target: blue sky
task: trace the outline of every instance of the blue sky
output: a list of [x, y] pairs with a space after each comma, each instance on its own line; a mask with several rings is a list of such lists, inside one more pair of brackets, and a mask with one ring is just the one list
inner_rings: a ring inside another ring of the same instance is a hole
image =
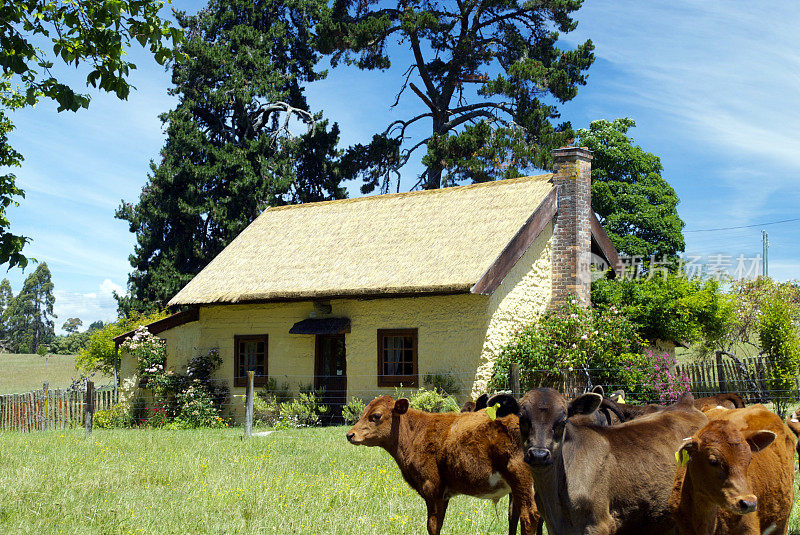
[[[595, 42], [597, 59], [589, 72], [589, 83], [562, 111], [575, 127], [585, 127], [593, 120], [628, 116], [638, 124], [631, 134], [643, 148], [661, 157], [666, 177], [681, 197], [679, 212], [686, 223], [687, 254], [753, 257], [761, 252], [760, 227], [708, 232], [703, 229], [751, 225], [800, 217], [800, 139], [795, 130], [800, 121], [800, 56], [797, 52], [796, 29], [800, 8], [796, 2], [780, 1], [763, 8], [736, 1], [629, 1], [587, 0], [578, 15], [579, 29], [563, 38], [568, 45], [590, 38]], [[169, 74], [138, 50], [130, 51], [139, 68], [130, 79], [137, 88], [126, 101], [95, 93], [89, 110], [58, 114], [49, 102], [14, 114], [16, 129], [10, 143], [26, 157], [22, 168], [15, 171], [27, 197], [10, 212], [13, 231], [33, 238], [25, 253], [49, 264], [55, 282], [57, 325], [76, 315], [87, 324], [95, 319], [113, 320], [116, 307], [110, 292], [125, 286], [134, 239], [124, 222], [113, 219], [114, 211], [122, 199], [134, 201], [145, 182], [150, 158], [155, 158], [165, 139], [157, 115], [175, 104], [167, 94]], [[307, 90], [311, 107], [340, 124], [343, 145], [366, 141], [395, 117], [419, 106], [410, 91], [394, 111], [388, 107], [407, 65], [399, 60], [389, 72], [361, 72], [347, 66], [332, 70], [328, 78]], [[800, 278], [800, 255], [796, 244], [800, 221], [764, 226], [770, 237], [770, 274], [782, 280]], [[7, 275], [18, 292], [25, 274], [13, 269]], [[194, 13], [203, 4], [184, 1], [173, 5]], [[414, 168], [410, 167], [403, 187], [409, 188]], [[357, 195], [359, 184], [350, 183], [351, 195]], [[79, 72], [66, 74], [80, 82]]]

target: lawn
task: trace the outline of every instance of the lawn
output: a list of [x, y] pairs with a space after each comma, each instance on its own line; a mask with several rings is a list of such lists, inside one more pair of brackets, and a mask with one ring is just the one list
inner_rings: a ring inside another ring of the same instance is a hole
[[[350, 446], [344, 439], [345, 427], [283, 431], [243, 442], [240, 429], [185, 431], [97, 430], [89, 441], [84, 440], [82, 430], [28, 434], [0, 433], [0, 533], [163, 534], [209, 533], [214, 534], [255, 533], [304, 534], [385, 534], [426, 533], [424, 503], [402, 479], [392, 459], [382, 449]], [[507, 533], [506, 498], [495, 508], [491, 502], [462, 496], [452, 499], [443, 527], [446, 534]], [[800, 533], [800, 524], [796, 514], [792, 533]]]
[[[51, 355], [44, 357], [34, 354], [0, 354], [0, 394], [21, 393], [42, 388], [43, 381], [48, 381], [51, 388], [65, 388], [71, 385], [72, 380], [79, 377], [80, 373], [75, 366], [74, 356], [68, 355]], [[114, 379], [97, 374], [92, 378], [97, 386], [111, 383]]]

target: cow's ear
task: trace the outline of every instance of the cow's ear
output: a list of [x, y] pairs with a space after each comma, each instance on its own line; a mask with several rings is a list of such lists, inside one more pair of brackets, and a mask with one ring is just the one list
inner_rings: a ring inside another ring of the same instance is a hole
[[591, 392], [598, 394], [601, 396], [604, 396], [604, 390], [602, 386], [600, 385], [598, 385], [594, 387]]
[[586, 415], [594, 413], [600, 406], [603, 400], [601, 395], [591, 392], [593, 393], [587, 393], [580, 396], [571, 402], [568, 407], [568, 416], [574, 416], [572, 415], [582, 414]]
[[693, 455], [697, 453], [699, 449], [699, 444], [694, 438], [690, 437], [684, 439], [684, 442], [681, 448], [676, 453], [676, 461], [680, 467], [680, 465], [685, 466]]
[[754, 453], [762, 450], [769, 446], [775, 440], [776, 436], [774, 432], [766, 430], [761, 430], [750, 433], [745, 439]]
[[487, 402], [489, 397], [487, 393], [484, 393], [478, 397], [475, 403], [475, 408], [474, 410], [476, 411], [484, 409], [488, 406]]
[[401, 398], [396, 401], [393, 408], [393, 412], [400, 415], [405, 414], [409, 408], [409, 400], [405, 398]]
[[511, 394], [499, 394], [492, 397], [486, 402], [488, 407], [492, 407], [498, 405], [496, 417], [502, 417], [511, 414], [518, 414], [520, 409], [518, 401]]

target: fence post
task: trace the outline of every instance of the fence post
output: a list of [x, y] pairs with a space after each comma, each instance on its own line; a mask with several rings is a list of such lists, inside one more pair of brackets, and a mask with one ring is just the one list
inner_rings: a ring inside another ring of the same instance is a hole
[[247, 373], [246, 409], [245, 420], [245, 437], [252, 437], [253, 411], [253, 398], [254, 376], [254, 371], [250, 370]]
[[726, 380], [722, 357], [721, 352], [717, 351], [716, 354], [716, 364], [718, 380], [718, 384], [719, 392], [723, 393], [728, 392], [727, 382]]
[[90, 438], [92, 431], [94, 407], [94, 397], [95, 389], [93, 381], [88, 381], [86, 388], [84, 411], [85, 437]]
[[511, 363], [509, 369], [509, 386], [514, 396], [518, 395], [521, 391], [520, 382], [520, 372], [518, 363]]

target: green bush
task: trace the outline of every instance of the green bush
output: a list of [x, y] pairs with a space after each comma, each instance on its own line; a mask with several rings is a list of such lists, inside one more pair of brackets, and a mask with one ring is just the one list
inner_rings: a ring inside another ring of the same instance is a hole
[[[322, 421], [322, 417], [329, 413], [329, 407], [321, 403], [319, 391], [309, 391], [308, 387], [302, 386], [297, 396], [282, 402], [278, 402], [279, 396], [270, 394], [268, 400], [261, 394], [253, 398], [253, 417], [255, 422], [259, 422], [280, 429], [311, 427], [319, 425]], [[286, 389], [277, 389], [284, 392], [288, 391], [288, 384]], [[279, 397], [286, 399], [284, 395]]]
[[446, 394], [443, 394], [436, 390], [428, 390], [421, 388], [409, 397], [409, 405], [413, 408], [427, 412], [434, 413], [449, 412], [460, 411], [460, 406], [454, 398]]
[[759, 339], [764, 352], [769, 356], [771, 362], [768, 371], [768, 385], [771, 392], [776, 412], [783, 416], [789, 404], [794, 397], [795, 380], [800, 362], [800, 341], [793, 315], [794, 310], [791, 304], [779, 298], [773, 298], [768, 300], [761, 312], [760, 320]]
[[194, 385], [189, 387], [184, 391], [180, 393], [178, 397], [180, 408], [178, 413], [173, 422], [177, 428], [204, 428], [225, 427], [226, 423], [219, 413], [210, 394], [203, 387]]
[[351, 425], [358, 421], [363, 413], [366, 403], [361, 398], [353, 397], [347, 404], [343, 406], [342, 415], [345, 423]]
[[460, 386], [455, 376], [447, 372], [442, 373], [426, 374], [423, 378], [423, 384], [429, 388], [445, 394], [456, 395], [460, 393]]
[[99, 410], [94, 413], [93, 421], [93, 425], [99, 428], [107, 429], [129, 427], [132, 422], [131, 416], [122, 403], [117, 403], [107, 410]]
[[275, 378], [269, 377], [266, 384], [260, 392], [258, 392], [258, 396], [267, 402], [272, 401], [279, 403], [289, 402], [292, 398], [292, 393], [291, 388], [288, 382], [284, 382], [279, 384]]
[[317, 393], [313, 392], [300, 392], [296, 398], [290, 401], [279, 404], [279, 418], [274, 427], [281, 429], [288, 428], [298, 428], [318, 426], [321, 422], [321, 417], [329, 412], [329, 407], [321, 403]]
[[415, 409], [433, 413], [460, 411], [460, 406], [454, 397], [448, 395], [435, 390], [428, 390], [421, 386], [418, 390], [406, 391], [401, 387], [395, 389], [393, 397], [396, 399], [405, 398], [409, 399], [409, 406]]
[[253, 421], [270, 426], [274, 426], [280, 419], [280, 404], [273, 399], [267, 400], [260, 394], [253, 397]]
[[651, 278], [626, 279], [622, 278], [610, 279], [602, 278], [593, 282], [591, 292], [593, 304], [600, 309], [616, 308], [635, 324], [641, 337], [655, 344], [658, 340], [688, 343], [701, 342], [705, 344], [713, 343], [724, 335], [726, 326], [732, 318], [733, 305], [728, 295], [722, 293], [719, 282], [713, 279], [689, 279], [682, 275], [671, 274], [666, 277], [656, 275]]

